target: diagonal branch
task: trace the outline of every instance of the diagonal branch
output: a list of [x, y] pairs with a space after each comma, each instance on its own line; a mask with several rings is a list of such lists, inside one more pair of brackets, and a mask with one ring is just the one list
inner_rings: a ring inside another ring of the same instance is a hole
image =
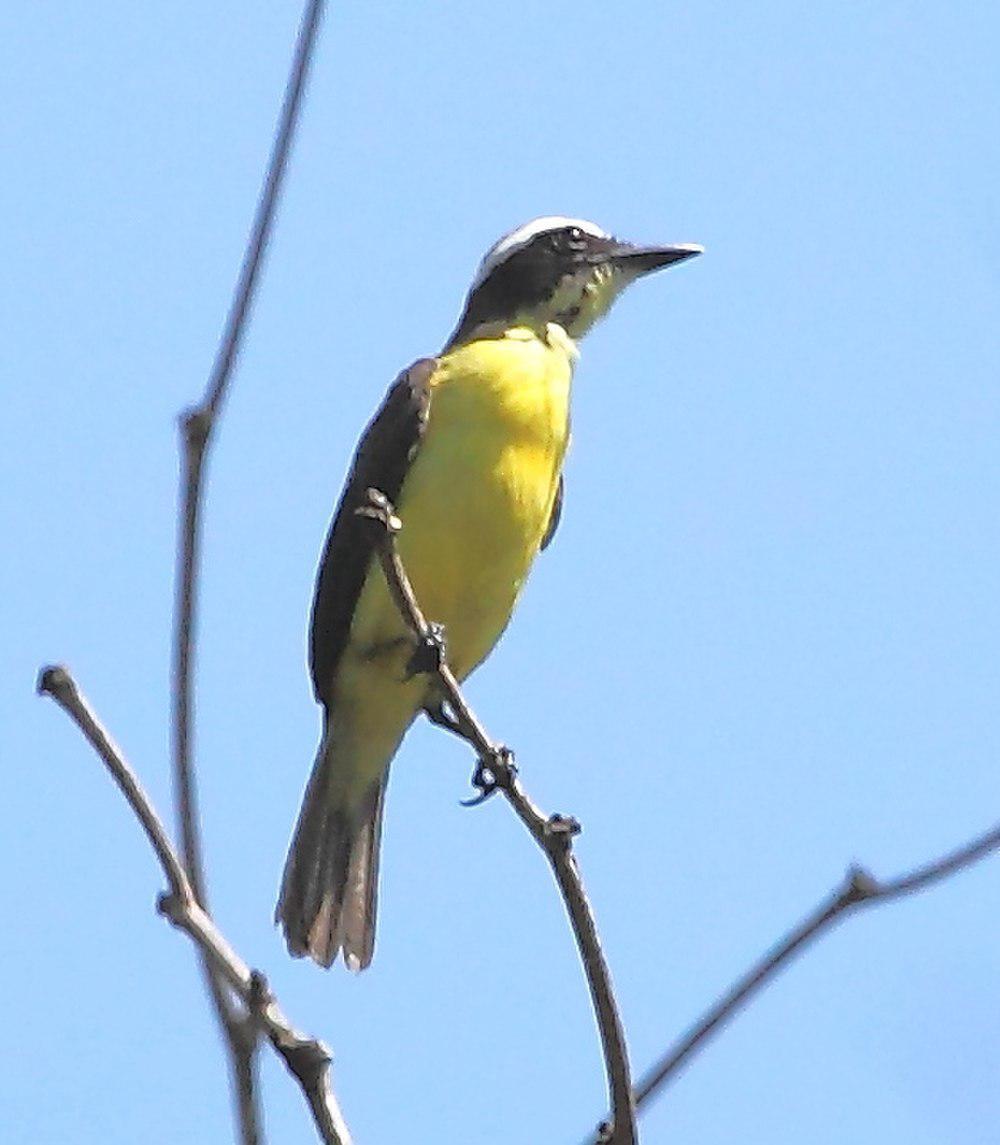
[[68, 714], [103, 761], [139, 821], [162, 869], [170, 890], [159, 899], [159, 911], [193, 940], [207, 966], [236, 994], [257, 1028], [261, 1029], [298, 1082], [308, 1102], [324, 1145], [351, 1145], [350, 1135], [337, 1103], [330, 1080], [331, 1054], [325, 1045], [296, 1031], [270, 992], [262, 975], [248, 967], [221, 934], [210, 915], [199, 905], [185, 867], [169, 839], [167, 831], [136, 774], [93, 711], [69, 672], [61, 666], [46, 667], [38, 677], [38, 693], [50, 696]]
[[388, 499], [377, 490], [369, 489], [367, 505], [356, 512], [372, 521], [379, 558], [394, 602], [417, 643], [411, 670], [430, 673], [435, 679], [450, 710], [450, 719], [438, 708], [428, 714], [467, 741], [477, 753], [478, 765], [474, 782], [481, 792], [477, 802], [500, 790], [544, 854], [553, 871], [567, 911], [586, 976], [602, 1045], [612, 1116], [599, 1130], [601, 1141], [611, 1145], [634, 1145], [638, 1140], [625, 1036], [595, 921], [572, 848], [572, 840], [581, 830], [576, 820], [558, 815], [546, 816], [525, 793], [519, 781], [510, 750], [492, 740], [464, 698], [457, 680], [446, 661], [442, 631], [424, 618], [394, 541], [402, 525]]
[[[184, 858], [195, 900], [204, 908], [207, 904], [192, 753], [193, 723], [193, 673], [201, 531], [200, 524], [204, 468], [211, 439], [234, 369], [271, 230], [295, 130], [324, 5], [322, 0], [308, 0], [299, 33], [266, 175], [225, 328], [201, 404], [181, 418], [184, 472], [177, 552], [175, 624], [173, 646], [173, 771]], [[244, 1145], [254, 1145], [260, 1138], [254, 1067], [257, 1028], [237, 1009], [206, 961], [206, 981], [229, 1046]]]
[[920, 892], [973, 865], [1000, 848], [1000, 825], [996, 825], [958, 849], [893, 879], [881, 881], [858, 865], [849, 869], [842, 884], [832, 892], [804, 919], [773, 947], [744, 975], [655, 1063], [640, 1078], [635, 1089], [635, 1104], [641, 1107], [673, 1080], [692, 1057], [795, 957], [849, 914], [862, 908], [892, 901]]

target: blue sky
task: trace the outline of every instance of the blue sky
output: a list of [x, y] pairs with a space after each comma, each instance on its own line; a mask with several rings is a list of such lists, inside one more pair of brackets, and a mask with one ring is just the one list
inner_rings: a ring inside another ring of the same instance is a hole
[[[264, 968], [292, 1017], [335, 1047], [337, 1088], [358, 1143], [576, 1141], [603, 1111], [601, 1064], [577, 960], [544, 863], [503, 805], [461, 809], [471, 762], [459, 744], [423, 726], [407, 739], [390, 786], [377, 960], [361, 978], [289, 961], [270, 922], [278, 874], [319, 728], [304, 665], [306, 620], [317, 554], [358, 432], [398, 368], [443, 343], [479, 257], [501, 232], [539, 213], [579, 214], [636, 241], [701, 241], [705, 257], [636, 286], [582, 348], [561, 534], [538, 565], [512, 628], [468, 692], [491, 731], [516, 747], [527, 787], [543, 805], [583, 820], [579, 853], [612, 966], [638, 1071], [858, 860], [890, 876], [956, 844], [994, 821], [1000, 801], [998, 541], [1000, 18], [991, 4], [576, 4], [396, 3], [330, 9], [262, 290], [210, 469], [198, 682], [198, 758], [212, 898], [222, 926], [248, 960]], [[67, 661], [165, 809], [169, 806], [168, 670], [177, 472], [175, 417], [203, 388], [247, 233], [299, 16], [299, 4], [135, 5], [11, 6], [2, 17], [4, 340], [2, 702], [7, 1040], [0, 1104], [11, 1141], [225, 1141], [230, 1118], [220, 1051], [190, 949], [151, 910], [161, 879], [134, 821], [66, 718], [31, 693], [40, 662]], [[1000, 1060], [996, 859], [925, 895], [847, 921], [741, 1016], [643, 1116], [645, 1142], [978, 1145], [996, 1141]], [[310, 1139], [299, 1095], [268, 1057], [263, 1072], [271, 1142]]]

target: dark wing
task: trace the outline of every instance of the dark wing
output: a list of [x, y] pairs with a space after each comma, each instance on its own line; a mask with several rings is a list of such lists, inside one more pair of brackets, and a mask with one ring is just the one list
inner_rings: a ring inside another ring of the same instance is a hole
[[564, 479], [561, 473], [548, 524], [540, 546], [541, 552], [551, 543], [561, 519], [564, 494]]
[[429, 381], [437, 364], [436, 359], [420, 359], [399, 375], [361, 438], [341, 499], [331, 524], [319, 569], [312, 611], [310, 642], [310, 665], [315, 695], [320, 702], [328, 702], [339, 659], [347, 643], [354, 612], [367, 573], [372, 551], [370, 532], [354, 511], [365, 503], [367, 489], [373, 486], [395, 503], [426, 426], [430, 397]]

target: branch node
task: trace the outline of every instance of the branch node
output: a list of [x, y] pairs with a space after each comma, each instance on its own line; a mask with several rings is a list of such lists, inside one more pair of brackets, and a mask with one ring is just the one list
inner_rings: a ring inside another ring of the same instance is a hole
[[175, 926], [182, 927], [187, 914], [187, 906], [182, 897], [172, 891], [163, 892], [157, 897], [156, 906], [157, 912]]
[[274, 1001], [274, 997], [265, 974], [254, 968], [251, 972], [247, 1001], [247, 1005], [250, 1012], [255, 1018], [260, 1019], [269, 1005]]
[[867, 870], [858, 864], [853, 864], [848, 868], [843, 897], [845, 905], [855, 904], [876, 896], [881, 893], [882, 887], [878, 880]]
[[573, 839], [581, 833], [582, 827], [578, 820], [571, 816], [564, 816], [556, 812], [550, 816], [546, 823], [546, 838], [552, 845], [561, 847], [567, 851], [571, 849]]
[[296, 1042], [282, 1047], [282, 1053], [289, 1067], [307, 1088], [311, 1089], [317, 1087], [325, 1072], [332, 1065], [333, 1055], [325, 1043], [317, 1039], [301, 1039]]
[[186, 450], [191, 454], [203, 450], [210, 433], [213, 419], [211, 409], [205, 406], [196, 406], [186, 410], [179, 416]]

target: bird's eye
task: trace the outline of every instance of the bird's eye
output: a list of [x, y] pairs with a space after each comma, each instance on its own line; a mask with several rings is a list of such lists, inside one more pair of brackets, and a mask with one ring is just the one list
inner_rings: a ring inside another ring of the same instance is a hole
[[580, 241], [583, 237], [583, 231], [578, 227], [573, 226], [569, 230], [569, 238], [573, 241]]

